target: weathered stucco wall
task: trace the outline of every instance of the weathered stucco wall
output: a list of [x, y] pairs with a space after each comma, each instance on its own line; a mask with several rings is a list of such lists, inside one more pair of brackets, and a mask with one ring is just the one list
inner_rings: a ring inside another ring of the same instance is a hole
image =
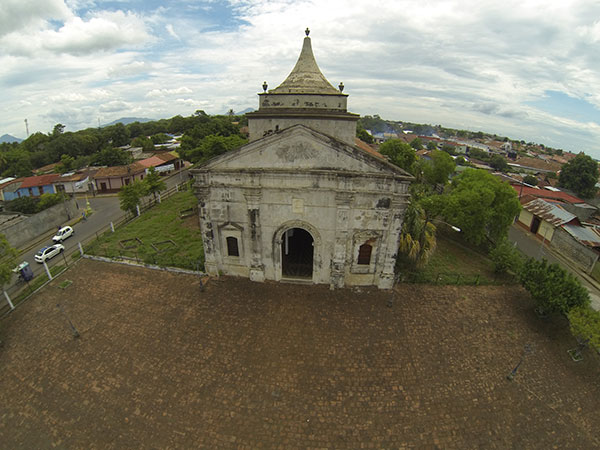
[[249, 122], [249, 128], [250, 142], [260, 139], [269, 134], [286, 129], [294, 125], [301, 124], [347, 143], [353, 145], [356, 134], [356, 122], [345, 120], [328, 119], [308, 116], [304, 117], [287, 117], [279, 116], [277, 117], [256, 118]]
[[564, 256], [568, 258], [573, 262], [583, 268], [586, 272], [590, 273], [592, 270], [598, 258], [598, 254], [591, 249], [574, 239], [571, 235], [561, 228], [559, 228], [554, 232], [551, 244], [557, 250]]
[[[207, 272], [246, 276], [257, 281], [282, 279], [281, 250], [283, 233], [290, 228], [301, 228], [309, 232], [314, 239], [313, 272], [311, 282], [330, 284], [333, 288], [348, 285], [377, 285], [382, 288], [390, 288], [393, 280], [397, 245], [407, 198], [408, 182], [397, 182], [393, 176], [350, 176], [332, 173], [309, 173], [287, 172], [262, 174], [218, 172], [196, 173], [196, 192], [200, 200], [200, 220], [203, 231]], [[370, 265], [357, 265], [358, 248], [369, 241], [373, 248]], [[239, 240], [239, 257], [228, 257], [226, 239], [231, 236]]]
[[524, 209], [522, 209], [519, 215], [519, 222], [523, 224], [528, 228], [530, 227], [532, 222], [533, 216], [530, 212]]
[[13, 247], [18, 248], [22, 247], [39, 236], [63, 225], [69, 220], [77, 217], [79, 213], [74, 200], [70, 199], [63, 203], [55, 205], [20, 222], [4, 229], [0, 231], [4, 233], [8, 241]]

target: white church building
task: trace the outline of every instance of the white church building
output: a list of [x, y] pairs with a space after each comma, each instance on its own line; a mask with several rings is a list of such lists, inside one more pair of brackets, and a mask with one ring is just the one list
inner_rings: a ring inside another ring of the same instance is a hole
[[259, 97], [259, 109], [247, 115], [250, 135], [248, 144], [214, 158], [193, 171], [195, 193], [199, 201], [199, 218], [205, 254], [206, 273], [240, 276], [259, 282], [266, 280], [329, 284], [331, 288], [371, 285], [384, 289], [392, 288], [399, 238], [412, 175], [389, 163], [381, 154], [358, 146], [355, 135], [358, 115], [347, 112], [347, 94], [343, 93], [343, 83], [336, 89], [325, 78], [316, 63], [307, 29], [299, 59], [291, 73], [277, 88], [269, 90], [265, 82]]

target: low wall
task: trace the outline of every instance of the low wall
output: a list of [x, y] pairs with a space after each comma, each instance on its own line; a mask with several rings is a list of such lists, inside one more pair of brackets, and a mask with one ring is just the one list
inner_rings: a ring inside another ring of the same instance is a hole
[[586, 273], [590, 273], [592, 270], [599, 256], [592, 250], [583, 244], [574, 239], [571, 235], [561, 228], [557, 228], [552, 236], [551, 246], [559, 251], [562, 255], [566, 257], [576, 264], [583, 268]]
[[34, 240], [43, 234], [56, 229], [72, 219], [78, 217], [79, 213], [75, 200], [71, 199], [53, 206], [39, 213], [29, 216], [25, 220], [0, 230], [6, 237], [11, 246], [18, 248], [24, 247], [28, 243]]

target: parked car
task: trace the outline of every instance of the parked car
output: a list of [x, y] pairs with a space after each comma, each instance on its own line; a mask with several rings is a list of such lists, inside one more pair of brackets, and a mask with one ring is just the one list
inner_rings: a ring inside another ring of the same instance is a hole
[[63, 241], [74, 234], [74, 232], [73, 228], [69, 226], [65, 226], [65, 227], [60, 228], [57, 233], [52, 239], [55, 243], [59, 243]]
[[65, 247], [61, 244], [55, 244], [48, 247], [44, 247], [34, 256], [35, 262], [42, 263], [47, 260], [50, 259], [64, 251]]

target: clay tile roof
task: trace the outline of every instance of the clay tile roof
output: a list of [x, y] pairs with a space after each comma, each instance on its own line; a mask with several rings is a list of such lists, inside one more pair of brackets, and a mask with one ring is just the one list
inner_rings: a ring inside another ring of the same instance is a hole
[[583, 200], [576, 197], [565, 192], [559, 190], [555, 190], [541, 189], [533, 187], [523, 186], [519, 184], [510, 184], [520, 196], [530, 195], [536, 198], [541, 198], [556, 199], [564, 201], [573, 204], [585, 203]]
[[21, 188], [25, 188], [41, 186], [49, 185], [50, 184], [60, 177], [60, 174], [48, 174], [44, 175], [28, 177], [24, 178], [21, 185]]
[[126, 176], [133, 175], [143, 172], [146, 168], [144, 166], [136, 162], [129, 165], [108, 167], [99, 169], [94, 176], [95, 179], [101, 178]]
[[137, 160], [137, 164], [139, 164], [145, 167], [145, 168], [154, 167], [164, 164], [165, 162], [164, 160], [155, 155], [149, 158], [138, 161]]
[[368, 144], [356, 137], [355, 138], [355, 146], [371, 154], [372, 155], [384, 160], [386, 160], [385, 156], [380, 153], [368, 145]]
[[166, 152], [168, 153], [164, 153], [156, 154], [155, 156], [163, 161], [163, 163], [166, 162], [172, 161], [178, 159], [178, 157], [179, 156], [172, 154], [176, 152]]
[[286, 79], [276, 88], [268, 91], [271, 94], [300, 93], [321, 94], [331, 94], [344, 95], [330, 84], [321, 72], [316, 62], [312, 49], [310, 38], [308, 36], [304, 38], [303, 46], [300, 55], [296, 64]]

